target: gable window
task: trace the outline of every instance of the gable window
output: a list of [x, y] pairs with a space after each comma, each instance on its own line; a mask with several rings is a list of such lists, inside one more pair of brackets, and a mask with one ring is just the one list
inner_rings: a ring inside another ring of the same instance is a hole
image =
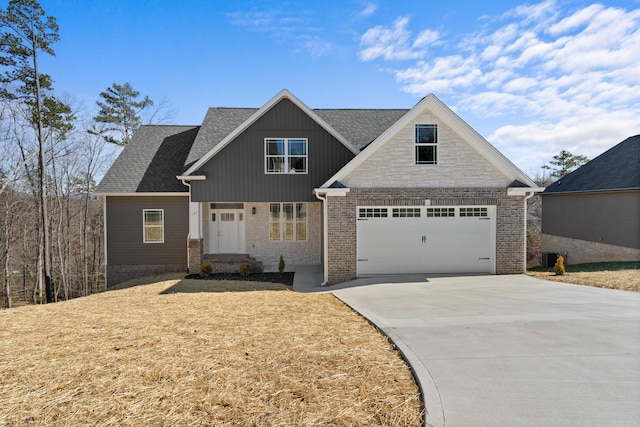
[[164, 243], [164, 210], [160, 209], [143, 209], [143, 243]]
[[265, 141], [265, 173], [307, 173], [307, 138], [267, 138]]
[[275, 241], [305, 241], [307, 236], [307, 222], [306, 203], [270, 203], [270, 240]]
[[438, 139], [437, 124], [415, 124], [415, 164], [424, 164], [437, 165], [437, 149]]

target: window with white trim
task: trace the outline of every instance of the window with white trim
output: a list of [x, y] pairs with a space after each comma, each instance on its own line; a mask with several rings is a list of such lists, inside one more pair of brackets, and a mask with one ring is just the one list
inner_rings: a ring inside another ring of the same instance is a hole
[[164, 209], [143, 209], [143, 243], [164, 243]]
[[428, 165], [437, 165], [437, 155], [438, 133], [437, 124], [415, 124], [415, 164]]
[[307, 203], [271, 203], [269, 212], [270, 232], [270, 240], [275, 241], [303, 241], [307, 240]]
[[307, 173], [307, 146], [308, 142], [306, 138], [265, 138], [265, 173], [276, 173], [280, 174], [299, 173]]

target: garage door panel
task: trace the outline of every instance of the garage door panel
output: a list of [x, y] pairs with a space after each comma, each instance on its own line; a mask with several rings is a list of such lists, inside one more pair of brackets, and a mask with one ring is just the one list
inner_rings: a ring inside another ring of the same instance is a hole
[[422, 273], [478, 273], [495, 271], [495, 207], [488, 207], [484, 217], [460, 217], [456, 209], [456, 217], [427, 217], [424, 211], [420, 217], [408, 218], [376, 218], [369, 221], [358, 221], [357, 237], [358, 271], [360, 275]]

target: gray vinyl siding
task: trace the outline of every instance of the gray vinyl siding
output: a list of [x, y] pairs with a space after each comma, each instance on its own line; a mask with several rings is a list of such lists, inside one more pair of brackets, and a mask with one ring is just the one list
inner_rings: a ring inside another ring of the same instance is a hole
[[[191, 181], [192, 201], [249, 202], [264, 202], [268, 201], [293, 202], [316, 201], [313, 190], [321, 185], [355, 156], [349, 150], [290, 101], [285, 99], [276, 105], [218, 153], [198, 171], [193, 175], [206, 175], [206, 181]], [[308, 138], [307, 155], [307, 174], [265, 174], [265, 138]]]
[[[188, 197], [177, 196], [171, 197], [154, 196], [142, 197], [129, 196], [125, 197], [108, 196], [106, 200], [107, 254], [107, 261], [108, 265], [159, 264], [187, 264], [187, 259], [188, 211]], [[164, 209], [164, 243], [143, 243], [143, 209]]]
[[640, 249], [640, 191], [615, 191], [613, 192], [601, 192], [574, 194], [550, 194], [542, 196], [542, 233], [630, 248]]

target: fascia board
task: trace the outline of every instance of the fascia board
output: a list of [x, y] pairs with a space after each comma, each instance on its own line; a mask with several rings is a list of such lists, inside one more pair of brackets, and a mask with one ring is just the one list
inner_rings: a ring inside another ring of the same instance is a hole
[[512, 180], [518, 180], [531, 187], [537, 187], [535, 183], [470, 126], [433, 94], [428, 94], [400, 119], [379, 136], [376, 140], [323, 184], [321, 188], [329, 187], [333, 182], [343, 180], [401, 129], [411, 123], [418, 115], [427, 110], [436, 116], [482, 155], [506, 176]]
[[160, 192], [152, 193], [154, 192], [136, 193], [129, 193], [107, 192], [96, 192], [91, 194], [95, 196], [102, 196], [100, 197], [109, 196], [109, 197], [113, 196], [124, 197], [122, 196], [131, 197], [175, 197], [173, 196], [182, 197], [188, 197], [190, 193], [186, 192]]
[[324, 195], [328, 197], [344, 197], [350, 192], [350, 188], [317, 188], [313, 190], [316, 195]]
[[204, 175], [194, 175], [186, 176], [184, 175], [180, 176], [181, 175], [175, 177], [179, 180], [188, 181], [202, 181], [206, 180], [206, 176]]
[[192, 165], [183, 175], [186, 176], [194, 172], [200, 168], [233, 140], [261, 117], [283, 99], [288, 99], [303, 111], [311, 118], [339, 141], [354, 154], [358, 154], [360, 151], [349, 142], [326, 122], [290, 92], [286, 89], [283, 89], [237, 128], [228, 135], [219, 143]]
[[540, 193], [544, 191], [546, 187], [510, 187], [508, 188], [507, 189], [507, 196], [523, 196], [528, 194], [526, 193]]
[[531, 187], [536, 188], [537, 186], [532, 180], [473, 128], [434, 95], [430, 94], [428, 97], [430, 102], [431, 110], [434, 114], [451, 128], [506, 176], [513, 180], [517, 180]]

